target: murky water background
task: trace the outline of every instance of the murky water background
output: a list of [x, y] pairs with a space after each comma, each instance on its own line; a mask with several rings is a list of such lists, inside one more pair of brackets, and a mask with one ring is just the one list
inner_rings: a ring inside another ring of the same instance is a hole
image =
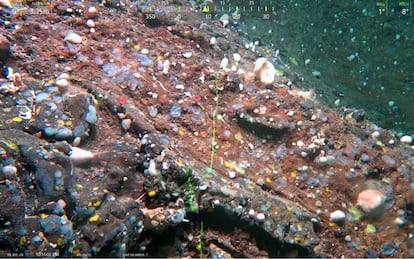
[[278, 49], [283, 60], [294, 71], [304, 78], [303, 88], [314, 88], [323, 102], [333, 107], [345, 106], [365, 109], [367, 118], [384, 128], [391, 129], [399, 133], [414, 134], [414, 115], [412, 107], [414, 99], [414, 43], [414, 18], [408, 10], [411, 3], [407, 1], [373, 1], [341, 0], [329, 1], [325, 0], [293, 1], [288, 0], [278, 1], [263, 0], [247, 1], [226, 1], [214, 1], [217, 13], [240, 14], [240, 19], [235, 28], [245, 35], [259, 41], [273, 49]]

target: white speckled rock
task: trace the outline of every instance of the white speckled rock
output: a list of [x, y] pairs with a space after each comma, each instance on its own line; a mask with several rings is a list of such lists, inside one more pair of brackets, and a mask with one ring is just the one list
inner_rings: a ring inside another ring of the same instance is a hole
[[219, 19], [223, 26], [224, 27], [225, 27], [229, 24], [230, 20], [230, 19], [229, 15], [225, 13], [225, 14], [222, 15]]
[[332, 222], [339, 223], [343, 222], [345, 220], [346, 216], [344, 212], [340, 210], [337, 210], [333, 212], [330, 215], [330, 219]]
[[363, 211], [372, 216], [376, 216], [382, 211], [384, 203], [386, 199], [386, 196], [381, 192], [377, 190], [369, 189], [367, 189], [359, 193], [357, 200], [357, 205], [360, 206]]
[[67, 79], [60, 79], [56, 80], [55, 84], [60, 87], [66, 87], [70, 84], [69, 83]]
[[72, 32], [68, 34], [64, 39], [64, 40], [69, 42], [73, 44], [78, 44], [82, 43], [82, 37], [79, 35], [75, 33]]
[[412, 142], [412, 137], [407, 135], [406, 135], [404, 137], [403, 135], [400, 139], [400, 142], [408, 144], [411, 144]]
[[121, 124], [122, 128], [126, 131], [130, 128], [132, 121], [131, 119], [123, 119], [121, 122]]
[[91, 152], [80, 148], [74, 147], [72, 147], [72, 149], [70, 153], [70, 158], [73, 164], [75, 165], [79, 165], [87, 163], [92, 161], [95, 157], [95, 155]]
[[70, 78], [69, 74], [65, 73], [63, 73], [59, 75], [56, 79], [56, 81], [62, 79], [70, 80], [68, 79]]
[[265, 214], [263, 213], [258, 213], [256, 216], [257, 220], [260, 221], [264, 221], [265, 219]]
[[94, 28], [95, 27], [95, 23], [92, 19], [88, 19], [86, 22], [87, 26], [91, 28]]
[[95, 8], [97, 7], [91, 6], [88, 8], [88, 13], [93, 14], [95, 14], [99, 11]]
[[259, 80], [260, 80], [263, 85], [269, 85], [273, 83], [276, 75], [276, 70], [272, 63], [271, 63], [265, 58], [263, 57], [256, 59], [254, 69], [254, 73]]
[[2, 172], [4, 177], [7, 178], [11, 178], [15, 176], [16, 176], [17, 170], [17, 168], [13, 165], [9, 165], [2, 167], [1, 172]]

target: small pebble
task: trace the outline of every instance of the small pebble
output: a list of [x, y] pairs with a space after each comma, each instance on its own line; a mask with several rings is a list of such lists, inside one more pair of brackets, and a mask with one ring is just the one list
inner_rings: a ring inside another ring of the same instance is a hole
[[255, 211], [252, 209], [250, 209], [248, 213], [251, 217], [252, 216], [255, 214]]
[[182, 54], [184, 58], [188, 58], [192, 57], [193, 54], [192, 51], [184, 51], [186, 52], [182, 52], [184, 53]]
[[240, 62], [241, 58], [240, 54], [238, 53], [234, 53], [233, 56], [234, 61], [236, 62]]
[[56, 80], [55, 84], [60, 87], [67, 87], [69, 84], [68, 80], [63, 78], [61, 79]]
[[222, 15], [219, 19], [223, 26], [224, 27], [226, 27], [229, 23], [230, 19], [229, 15], [225, 13], [225, 14]]
[[103, 64], [103, 60], [100, 58], [102, 57], [96, 56], [93, 58], [93, 60], [95, 63], [96, 64], [100, 66]]
[[404, 210], [400, 209], [397, 211], [399, 216], [402, 217], [406, 217], [407, 216], [407, 212]]
[[282, 178], [278, 178], [277, 180], [276, 178], [276, 183], [278, 187], [286, 188], [288, 185], [287, 181], [286, 180]]
[[60, 224], [61, 220], [60, 221], [60, 216], [55, 215], [51, 215], [39, 221], [41, 229], [42, 229], [45, 234], [49, 235], [51, 234], [55, 234], [59, 233]]
[[44, 134], [47, 136], [52, 136], [56, 134], [58, 130], [59, 129], [52, 127], [47, 127], [43, 129]]
[[95, 155], [91, 152], [87, 150], [75, 147], [72, 147], [70, 154], [70, 158], [73, 164], [78, 165], [86, 163], [92, 161], [95, 157]]
[[379, 257], [377, 252], [376, 251], [372, 249], [367, 249], [369, 250], [365, 251], [364, 256], [364, 258], [377, 258]]
[[152, 176], [156, 176], [157, 174], [156, 164], [154, 160], [150, 160], [149, 163], [148, 169], [143, 172], [147, 171], [146, 172], [146, 173]]
[[59, 92], [59, 88], [56, 86], [50, 86], [52, 87], [48, 87], [47, 90], [49, 93], [55, 93]]
[[404, 226], [406, 224], [406, 220], [404, 218], [400, 217], [396, 217], [394, 220], [394, 223], [399, 226]]
[[382, 157], [382, 161], [391, 166], [395, 166], [396, 162], [396, 160], [387, 155], [383, 155]]
[[322, 205], [323, 205], [321, 201], [319, 201], [319, 200], [315, 202], [315, 206], [318, 207], [322, 207]]
[[352, 237], [350, 235], [346, 235], [345, 237], [345, 241], [348, 242], [352, 242]]
[[370, 161], [370, 157], [365, 153], [364, 152], [361, 156], [361, 161], [364, 163], [368, 163]]
[[335, 156], [329, 155], [327, 157], [326, 155], [327, 163], [327, 164], [331, 166], [335, 165], [336, 161], [336, 160]]
[[318, 110], [318, 113], [319, 117], [322, 121], [323, 122], [325, 123], [329, 121], [329, 117], [328, 116], [324, 111], [320, 110]]
[[82, 37], [78, 34], [72, 32], [68, 34], [64, 39], [64, 40], [69, 42], [73, 44], [78, 44], [82, 43]]
[[36, 95], [36, 102], [38, 103], [42, 101], [47, 100], [50, 98], [50, 95], [51, 94], [42, 92]]
[[400, 142], [408, 144], [411, 144], [412, 142], [412, 137], [407, 135], [406, 135], [404, 137], [403, 135], [400, 139]]
[[387, 257], [391, 257], [395, 256], [395, 254], [398, 248], [398, 245], [394, 244], [393, 242], [389, 242], [381, 247], [381, 251], [382, 255]]
[[221, 61], [220, 66], [221, 69], [226, 69], [228, 66], [229, 62], [228, 58], [224, 57]]
[[137, 56], [137, 61], [141, 63], [140, 64], [146, 67], [153, 67], [154, 63], [152, 59], [148, 57], [145, 53], [147, 52], [145, 51], [141, 51], [141, 53], [138, 53]]
[[92, 223], [97, 222], [99, 219], [99, 215], [97, 214], [89, 218], [89, 222]]
[[[109, 63], [102, 65], [102, 69], [105, 75], [109, 77], [113, 77], [117, 75], [121, 72], [121, 67], [113, 63]], [[94, 61], [97, 63], [101, 63], [102, 61], [100, 57], [95, 57], [98, 59]]]
[[17, 170], [17, 168], [15, 166], [11, 165], [6, 165], [8, 166], [4, 166], [2, 169], [3, 176], [6, 178], [11, 178], [15, 176], [16, 176]]
[[377, 230], [376, 229], [375, 225], [371, 224], [367, 224], [366, 228], [365, 229], [365, 233], [369, 234], [373, 234], [376, 233]]
[[345, 213], [344, 212], [340, 210], [337, 210], [333, 212], [330, 215], [330, 219], [332, 222], [339, 223], [344, 221], [346, 217]]
[[256, 217], [258, 221], [262, 221], [265, 220], [265, 216], [264, 213], [258, 213], [256, 216]]
[[87, 123], [82, 123], [80, 124], [74, 128], [73, 133], [75, 137], [81, 137], [85, 135], [88, 130], [88, 126]]
[[171, 117], [176, 118], [177, 118], [181, 116], [181, 108], [177, 106], [173, 105], [170, 109], [170, 113]]
[[61, 80], [59, 79], [64, 79], [68, 80], [70, 78], [69, 74], [65, 73], [63, 73], [59, 75], [56, 79], [56, 81]]
[[78, 137], [75, 137], [72, 143], [72, 146], [76, 147], [80, 145], [81, 141], [81, 139], [78, 135]]
[[92, 6], [89, 6], [88, 9], [88, 13], [92, 14], [96, 14], [97, 12], [97, 11], [96, 7]]
[[86, 22], [87, 26], [91, 28], [94, 28], [95, 27], [95, 23], [92, 19], [88, 19]]
[[63, 184], [62, 172], [58, 170], [56, 171], [55, 171], [54, 175], [55, 181], [55, 185], [60, 186], [64, 185]]
[[164, 61], [162, 66], [162, 70], [163, 74], [168, 74], [169, 72], [170, 65], [170, 61], [168, 59]]
[[149, 107], [148, 110], [150, 116], [153, 117], [157, 116], [158, 110], [157, 108], [153, 107]]
[[210, 45], [215, 45], [217, 43], [217, 39], [215, 37], [211, 37], [210, 40]]
[[276, 70], [273, 64], [263, 57], [261, 57], [256, 60], [254, 64], [254, 69], [253, 71], [257, 78], [259, 78], [262, 84], [265, 85], [269, 85], [273, 83], [276, 75]]
[[62, 128], [61, 128], [57, 131], [55, 135], [56, 139], [62, 140], [73, 136], [73, 132], [68, 128], [64, 127]]
[[185, 88], [183, 84], [178, 84], [174, 87], [178, 90], [184, 90]]
[[312, 75], [318, 78], [321, 76], [321, 72], [317, 70], [313, 70], [312, 73]]
[[225, 130], [223, 133], [224, 136], [226, 137], [230, 137], [231, 135], [231, 131], [229, 130]]
[[[200, 185], [199, 188], [200, 191], [204, 191], [207, 190], [208, 186], [204, 184], [202, 185]], [[219, 203], [215, 205], [221, 204], [220, 203], [220, 201], [216, 200], [214, 200], [219, 202]]]
[[121, 122], [121, 124], [122, 128], [126, 131], [130, 128], [132, 120], [131, 122], [131, 119], [123, 119]]
[[229, 171], [228, 174], [231, 179], [235, 178], [236, 177], [236, 173], [233, 171]]
[[357, 205], [361, 207], [366, 213], [373, 213], [380, 212], [377, 210], [380, 210], [386, 199], [386, 196], [381, 192], [377, 190], [369, 189], [367, 189], [359, 193], [357, 200]]
[[37, 235], [33, 237], [31, 241], [33, 242], [31, 243], [37, 243], [42, 241], [43, 240], [41, 236], [39, 235]]
[[374, 131], [371, 135], [373, 139], [375, 139], [379, 137], [380, 135], [381, 134], [377, 131]]
[[327, 163], [328, 160], [326, 156], [322, 156], [320, 157], [319, 158], [319, 163], [323, 165]]
[[96, 123], [97, 119], [96, 110], [94, 106], [90, 105], [88, 105], [88, 111], [85, 116], [85, 121], [91, 124], [92, 124]]

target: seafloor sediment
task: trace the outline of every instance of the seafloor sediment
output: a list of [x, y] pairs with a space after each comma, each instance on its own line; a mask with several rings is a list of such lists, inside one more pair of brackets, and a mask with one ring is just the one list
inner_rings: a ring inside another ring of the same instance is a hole
[[[173, 4], [163, 1], [53, 1], [43, 6], [2, 6], [3, 25], [0, 41], [0, 58], [2, 65], [0, 92], [0, 193], [3, 203], [0, 209], [0, 256], [96, 256], [243, 257], [310, 256], [347, 257], [378, 256], [413, 257], [414, 187], [412, 182], [414, 162], [412, 138], [401, 139], [367, 121], [362, 110], [344, 107], [338, 113], [320, 104], [312, 92], [302, 92], [295, 83], [297, 77], [283, 66], [276, 53], [252, 44], [219, 19], [205, 20], [197, 8], [186, 1], [178, 1]], [[264, 84], [259, 71], [254, 72], [255, 60], [265, 56], [276, 68], [275, 81]], [[177, 14], [177, 5], [188, 11]], [[153, 10], [149, 6], [166, 7]]]

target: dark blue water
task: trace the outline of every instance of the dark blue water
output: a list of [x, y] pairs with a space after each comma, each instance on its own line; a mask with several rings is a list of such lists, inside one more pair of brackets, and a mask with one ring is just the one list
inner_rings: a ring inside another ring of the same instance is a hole
[[400, 1], [315, 0], [291, 1], [287, 0], [273, 1], [226, 1], [214, 1], [217, 17], [222, 13], [235, 13], [237, 5], [240, 20], [232, 20], [231, 28], [252, 39], [258, 40], [272, 50], [278, 50], [283, 61], [288, 65], [290, 70], [305, 78], [301, 87], [315, 89], [321, 101], [333, 107], [346, 106], [365, 110], [368, 119], [380, 126], [402, 134], [414, 134], [414, 115], [412, 106], [414, 102], [414, 18], [409, 11], [410, 2]]

